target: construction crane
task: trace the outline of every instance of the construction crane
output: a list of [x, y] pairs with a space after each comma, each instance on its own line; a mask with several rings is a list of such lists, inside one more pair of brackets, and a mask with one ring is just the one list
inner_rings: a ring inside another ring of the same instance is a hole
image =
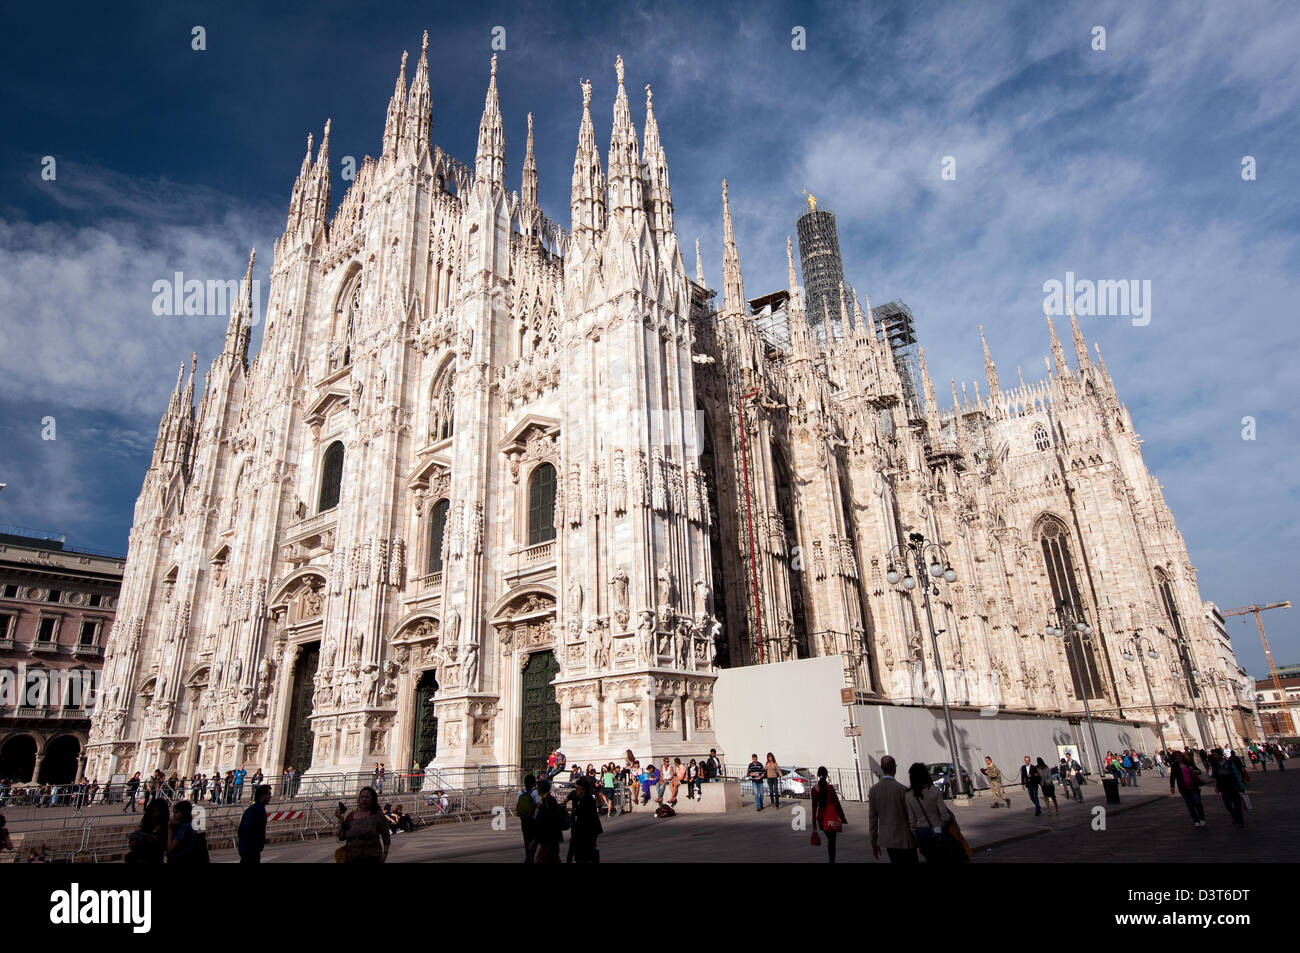
[[1249, 613], [1254, 615], [1256, 623], [1274, 687], [1278, 694], [1282, 714], [1290, 721], [1289, 709], [1286, 703], [1287, 697], [1282, 687], [1281, 680], [1270, 649], [1260, 616], [1262, 611], [1280, 608], [1289, 608], [1293, 605], [1289, 600], [1265, 605], [1252, 605], [1219, 612], [1224, 618], [1242, 615]]

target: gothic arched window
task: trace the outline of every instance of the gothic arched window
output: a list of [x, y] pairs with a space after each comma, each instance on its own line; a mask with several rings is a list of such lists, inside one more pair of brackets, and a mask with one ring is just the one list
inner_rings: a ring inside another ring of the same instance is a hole
[[449, 505], [448, 500], [443, 499], [435, 503], [430, 513], [429, 520], [429, 546], [427, 564], [427, 572], [431, 574], [441, 572], [443, 568], [443, 550], [446, 533]]
[[344, 447], [341, 441], [335, 441], [326, 450], [322, 461], [318, 513], [337, 507], [340, 499], [344, 457]]
[[454, 403], [455, 369], [450, 369], [442, 375], [434, 385], [430, 436], [433, 441], [437, 442], [450, 438], [454, 433], [455, 420], [454, 415], [455, 410]]
[[1048, 432], [1044, 426], [1040, 424], [1035, 427], [1033, 434], [1034, 443], [1037, 450], [1046, 450], [1051, 446]]
[[[1042, 547], [1047, 573], [1055, 606], [1066, 605], [1083, 608], [1085, 601], [1079, 588], [1072, 557], [1068, 530], [1060, 520], [1049, 516], [1041, 519], [1037, 534]], [[1105, 698], [1104, 687], [1097, 665], [1096, 654], [1092, 643], [1080, 639], [1078, 635], [1070, 634], [1074, 644], [1065, 646], [1076, 697], [1082, 698], [1086, 689], [1088, 698]], [[1100, 638], [1100, 632], [1095, 630], [1093, 638]], [[1081, 668], [1079, 658], [1084, 662]]]
[[351, 352], [361, 304], [362, 273], [359, 267], [345, 282], [338, 299], [335, 312], [330, 357], [331, 368], [346, 366], [351, 363]]
[[528, 483], [528, 546], [534, 545], [555, 539], [555, 509], [557, 485], [555, 468], [550, 463], [544, 463], [533, 470]]

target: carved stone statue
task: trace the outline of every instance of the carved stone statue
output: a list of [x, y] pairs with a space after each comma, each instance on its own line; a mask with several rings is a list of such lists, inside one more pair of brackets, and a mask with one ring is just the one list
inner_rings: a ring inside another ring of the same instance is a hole
[[581, 584], [571, 576], [567, 591], [567, 611], [570, 618], [579, 618], [582, 612], [583, 598], [583, 592]]
[[479, 670], [479, 647], [477, 643], [467, 642], [464, 646], [462, 671], [464, 675], [464, 686], [467, 691], [476, 690]]
[[642, 663], [649, 663], [654, 658], [655, 612], [646, 610], [642, 610], [639, 614], [639, 619], [636, 638], [639, 658]]
[[673, 575], [666, 563], [659, 570], [657, 576], [657, 596], [658, 606], [672, 606], [674, 597], [674, 584]]
[[708, 616], [711, 610], [711, 587], [707, 584], [703, 578], [697, 578], [694, 584], [695, 592], [695, 609], [696, 613], [699, 617], [704, 618]]
[[619, 567], [610, 581], [614, 614], [620, 628], [626, 626], [629, 616], [629, 598], [628, 594], [629, 578], [623, 567]]
[[458, 645], [460, 622], [460, 617], [458, 611], [452, 610], [447, 616], [445, 625], [446, 633], [445, 643], [448, 645]]

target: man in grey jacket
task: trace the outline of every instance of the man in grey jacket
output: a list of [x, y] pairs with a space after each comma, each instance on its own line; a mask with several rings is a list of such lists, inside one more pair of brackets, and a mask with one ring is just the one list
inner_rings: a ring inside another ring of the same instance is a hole
[[918, 863], [916, 841], [909, 823], [905, 800], [906, 787], [895, 779], [897, 765], [893, 757], [885, 754], [880, 763], [883, 778], [868, 791], [869, 809], [869, 826], [873, 857], [879, 859], [882, 846], [886, 850], [892, 863]]

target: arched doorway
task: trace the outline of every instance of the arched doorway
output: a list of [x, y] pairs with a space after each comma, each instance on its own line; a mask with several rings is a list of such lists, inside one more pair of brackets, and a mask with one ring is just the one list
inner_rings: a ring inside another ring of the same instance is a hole
[[413, 758], [416, 764], [423, 768], [435, 758], [437, 749], [437, 730], [438, 720], [435, 715], [434, 700], [439, 685], [436, 679], [436, 671], [431, 669], [422, 674], [415, 688], [415, 713], [413, 721], [413, 740], [412, 744]]
[[313, 706], [314, 680], [320, 660], [320, 642], [313, 642], [302, 646], [295, 665], [291, 691], [289, 719], [286, 737], [284, 767], [293, 767], [299, 776], [310, 767], [312, 760], [314, 737], [310, 719]]
[[559, 665], [552, 650], [531, 653], [524, 666], [522, 680], [523, 708], [521, 750], [521, 767], [526, 771], [537, 772], [546, 767], [547, 759], [552, 750], [559, 746], [561, 711], [552, 682], [559, 672]]
[[0, 750], [0, 778], [27, 782], [33, 779], [36, 762], [37, 741], [29, 735], [17, 735], [6, 740]]
[[53, 784], [66, 784], [75, 782], [81, 746], [80, 742], [75, 736], [65, 735], [52, 740], [46, 745], [41, 764], [41, 781]]

